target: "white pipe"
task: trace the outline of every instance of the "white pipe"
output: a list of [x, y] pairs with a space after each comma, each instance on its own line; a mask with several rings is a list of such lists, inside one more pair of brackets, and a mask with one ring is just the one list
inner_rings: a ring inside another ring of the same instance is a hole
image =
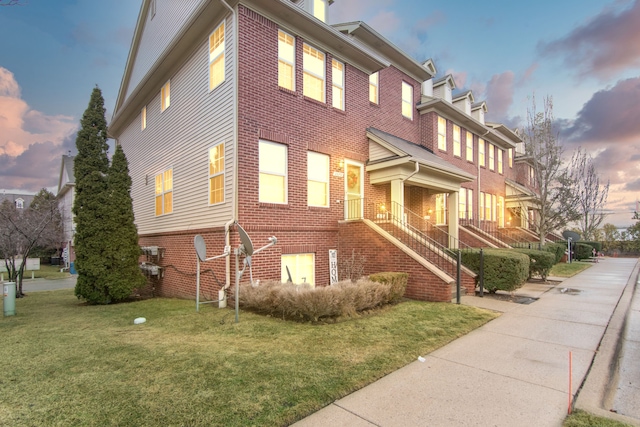
[[414, 172], [413, 171], [410, 175], [400, 180], [403, 182], [404, 182], [419, 172], [419, 162], [417, 161], [415, 161], [415, 167], [416, 165]]

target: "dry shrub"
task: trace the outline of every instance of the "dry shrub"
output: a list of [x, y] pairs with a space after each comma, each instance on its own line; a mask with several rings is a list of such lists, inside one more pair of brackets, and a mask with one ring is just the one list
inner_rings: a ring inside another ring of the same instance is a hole
[[270, 282], [265, 282], [256, 287], [249, 284], [240, 286], [239, 303], [243, 308], [266, 314], [292, 319], [310, 320], [316, 322], [321, 319], [355, 316], [359, 312], [386, 304], [396, 302], [401, 298], [406, 287], [406, 273], [403, 287], [399, 285], [400, 280], [383, 282], [377, 282], [364, 278], [354, 283], [350, 280], [343, 281], [332, 286], [311, 288], [308, 284], [296, 285], [290, 283]]

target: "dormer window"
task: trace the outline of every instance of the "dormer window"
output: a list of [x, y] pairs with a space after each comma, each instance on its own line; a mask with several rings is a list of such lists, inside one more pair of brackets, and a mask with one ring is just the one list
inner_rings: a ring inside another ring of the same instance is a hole
[[15, 204], [17, 209], [24, 209], [24, 200], [21, 198], [19, 198], [15, 200]]

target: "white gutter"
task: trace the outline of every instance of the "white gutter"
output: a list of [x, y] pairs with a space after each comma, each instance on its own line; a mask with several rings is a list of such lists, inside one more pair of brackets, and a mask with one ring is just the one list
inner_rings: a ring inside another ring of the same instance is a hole
[[[233, 169], [232, 191], [233, 195], [233, 212], [230, 220], [225, 223], [225, 245], [230, 247], [230, 227], [236, 222], [238, 215], [238, 187], [237, 183], [238, 175], [238, 140], [237, 136], [238, 120], [238, 20], [235, 10], [224, 0], [219, 1], [231, 12], [233, 24], [234, 40], [234, 49], [233, 64], [235, 76], [234, 80], [233, 101]], [[225, 290], [229, 288], [231, 284], [231, 257], [226, 257], [225, 263], [226, 271], [226, 282], [224, 288]]]
[[416, 167], [414, 171], [406, 177], [401, 179], [402, 182], [404, 182], [406, 181], [413, 176], [419, 172], [419, 162], [417, 161], [415, 161], [415, 165]]

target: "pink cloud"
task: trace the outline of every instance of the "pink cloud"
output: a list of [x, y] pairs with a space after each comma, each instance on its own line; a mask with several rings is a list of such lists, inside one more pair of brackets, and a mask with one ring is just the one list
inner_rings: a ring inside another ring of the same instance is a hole
[[576, 28], [563, 38], [539, 45], [540, 52], [546, 56], [557, 55], [563, 57], [566, 65], [572, 68], [577, 67], [581, 75], [594, 74], [601, 78], [610, 77], [627, 68], [640, 66], [640, 1], [636, 0], [628, 10], [616, 11], [611, 8], [607, 8], [588, 22]]
[[501, 122], [505, 120], [509, 109], [513, 103], [515, 75], [512, 71], [506, 71], [499, 74], [495, 74], [488, 83], [486, 89], [486, 100], [488, 109], [488, 113], [492, 120], [496, 120]]

